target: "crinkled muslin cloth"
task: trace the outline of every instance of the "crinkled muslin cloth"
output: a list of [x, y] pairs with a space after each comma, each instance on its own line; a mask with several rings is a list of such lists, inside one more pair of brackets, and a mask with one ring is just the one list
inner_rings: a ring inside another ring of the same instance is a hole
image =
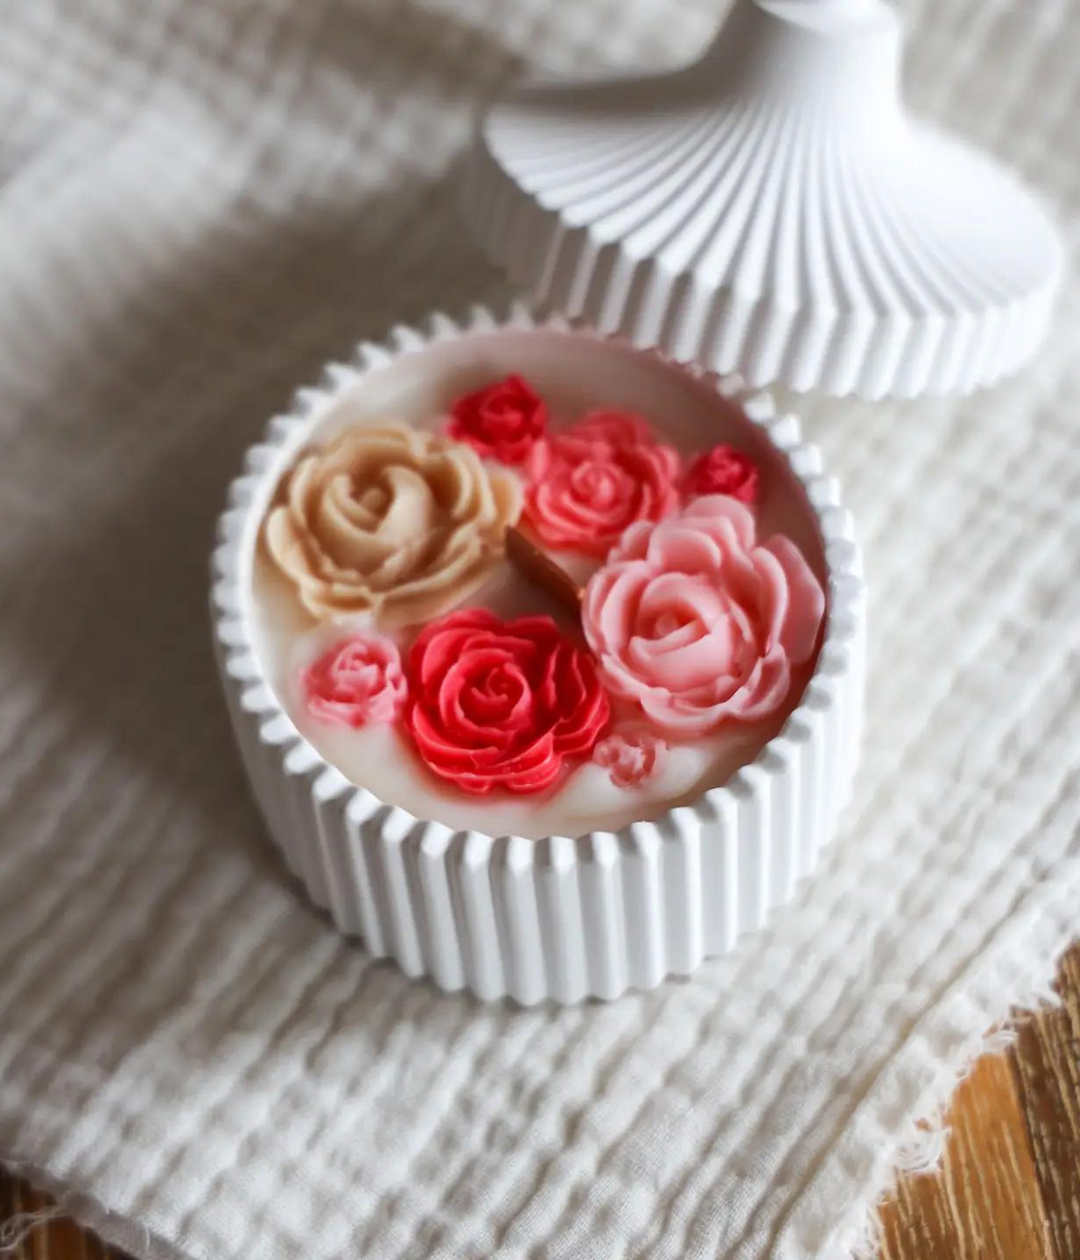
[[[712, 36], [720, 6], [712, 0], [32, 0], [0, 0], [0, 1022], [0, 1156], [55, 1191], [108, 1237], [144, 1257], [249, 1258], [833, 1258], [867, 1246], [874, 1206], [899, 1163], [933, 1155], [936, 1116], [958, 1073], [1010, 1007], [1047, 991], [1057, 955], [1080, 922], [1080, 288], [1067, 283], [1049, 346], [1021, 378], [971, 398], [888, 404], [808, 402], [801, 408], [858, 517], [871, 585], [871, 674], [864, 760], [854, 802], [822, 868], [770, 927], [686, 980], [606, 1004], [526, 1010], [440, 995], [338, 937], [291, 883], [247, 796], [213, 671], [206, 577], [214, 520], [245, 447], [321, 363], [399, 321], [509, 296], [455, 214], [454, 161], [468, 141], [472, 108], [530, 65], [561, 72], [687, 60]], [[926, 114], [976, 138], [1019, 167], [1055, 206], [1070, 248], [1077, 239], [1080, 7], [1065, 0], [927, 0], [910, 6], [909, 97]]]

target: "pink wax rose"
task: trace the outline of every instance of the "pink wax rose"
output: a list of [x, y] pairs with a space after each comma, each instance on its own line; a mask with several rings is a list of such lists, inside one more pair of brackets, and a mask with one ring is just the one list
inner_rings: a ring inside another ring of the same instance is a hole
[[586, 588], [582, 612], [585, 635], [599, 662], [602, 678], [613, 694], [636, 703], [659, 732], [682, 740], [712, 733], [726, 722], [760, 720], [778, 712], [789, 692], [792, 666], [809, 661], [815, 649], [826, 605], [822, 587], [797, 547], [782, 535], [757, 544], [752, 511], [730, 496], [710, 495], [691, 502], [681, 514], [655, 524], [644, 522], [631, 526]]
[[594, 761], [600, 766], [609, 770], [612, 783], [619, 787], [629, 788], [643, 786], [661, 768], [665, 754], [669, 751], [669, 745], [642, 723], [620, 727], [598, 743], [594, 751]]
[[398, 649], [390, 639], [355, 634], [337, 643], [304, 670], [300, 681], [309, 712], [322, 721], [357, 728], [372, 724], [393, 722], [399, 715], [407, 697], [407, 686]]

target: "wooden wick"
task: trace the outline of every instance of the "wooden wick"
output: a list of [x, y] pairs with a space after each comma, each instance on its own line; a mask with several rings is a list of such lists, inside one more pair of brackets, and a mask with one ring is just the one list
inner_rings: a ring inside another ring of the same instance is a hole
[[505, 531], [505, 546], [508, 559], [523, 576], [555, 599], [576, 616], [580, 615], [581, 602], [584, 594], [583, 589], [573, 578], [515, 527], [511, 526]]

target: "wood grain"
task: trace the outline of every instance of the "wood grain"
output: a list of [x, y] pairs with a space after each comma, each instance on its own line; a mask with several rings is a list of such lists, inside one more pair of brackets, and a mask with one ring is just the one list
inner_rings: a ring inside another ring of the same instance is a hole
[[1080, 1260], [1080, 941], [1062, 959], [1057, 980], [1062, 1006], [1036, 1013], [1020, 1023], [1016, 1043], [1005, 1057], [986, 1056], [957, 1090], [947, 1118], [951, 1131], [942, 1168], [932, 1175], [906, 1177], [882, 1211], [883, 1260]]
[[1061, 1010], [1040, 1012], [1020, 1029], [1017, 1053], [1011, 1058], [1017, 1091], [1023, 1105], [1051, 1239], [1053, 1260], [1078, 1260], [1080, 1256], [1080, 947], [1074, 947], [1066, 956], [1059, 973], [1059, 990], [1065, 999]]
[[[1080, 941], [1063, 958], [1058, 981], [1062, 1007], [1036, 1013], [1020, 1026], [1016, 1043], [1005, 1056], [985, 1056], [958, 1088], [947, 1119], [950, 1131], [941, 1169], [932, 1174], [906, 1176], [882, 1210], [882, 1260], [1080, 1260]], [[122, 1260], [119, 1252], [103, 1247], [68, 1221], [52, 1221], [35, 1229], [25, 1242], [10, 1253], [14, 1260]], [[17, 1214], [46, 1208], [50, 1200], [0, 1171], [0, 1225]]]
[[926, 1260], [930, 1258], [977, 1257], [981, 1260], [1055, 1260], [1046, 1241], [1036, 1169], [1010, 1063], [1006, 1056], [985, 1056], [959, 1086], [947, 1118], [951, 1130], [945, 1159], [939, 1173], [904, 1177], [895, 1196], [882, 1208], [883, 1260]]

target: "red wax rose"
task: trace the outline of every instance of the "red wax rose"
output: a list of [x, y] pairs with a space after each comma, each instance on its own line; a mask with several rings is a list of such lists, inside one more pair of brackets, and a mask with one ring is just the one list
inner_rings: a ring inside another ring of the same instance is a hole
[[549, 616], [528, 616], [505, 622], [486, 610], [465, 610], [429, 625], [416, 640], [407, 662], [411, 698], [404, 717], [420, 757], [435, 774], [474, 794], [486, 794], [497, 788], [521, 794], [543, 791], [558, 779], [565, 757], [588, 757], [609, 721], [609, 703], [589, 652], [568, 640]]
[[688, 499], [714, 494], [726, 494], [746, 504], [755, 502], [758, 489], [759, 471], [755, 463], [744, 453], [729, 445], [721, 444], [697, 457], [689, 467], [683, 485], [684, 497]]
[[567, 432], [546, 439], [535, 446], [527, 462], [528, 487], [524, 515], [541, 541], [552, 548], [570, 548], [604, 557], [628, 526], [638, 521], [658, 521], [678, 505], [677, 483], [681, 460], [673, 448], [656, 442], [647, 424], [641, 417], [614, 411], [594, 411]]
[[546, 407], [541, 399], [521, 376], [514, 374], [502, 381], [483, 388], [460, 399], [453, 405], [447, 431], [450, 438], [468, 443], [483, 457], [491, 458], [506, 464], [520, 464], [524, 461], [535, 444], [543, 436], [547, 419]]

